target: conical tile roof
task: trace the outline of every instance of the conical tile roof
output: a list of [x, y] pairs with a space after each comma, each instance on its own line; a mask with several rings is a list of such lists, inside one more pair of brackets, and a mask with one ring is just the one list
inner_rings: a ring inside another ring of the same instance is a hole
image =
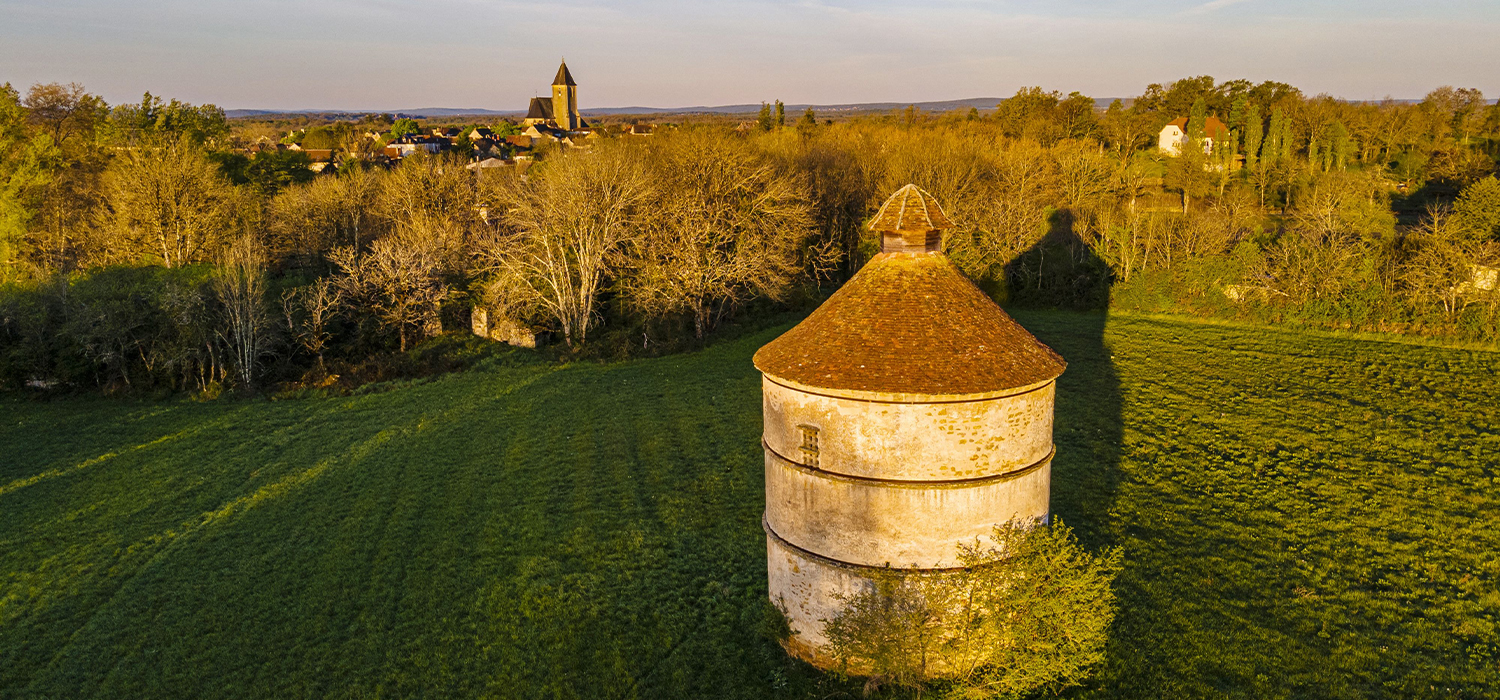
[[[760, 349], [754, 356], [755, 366], [765, 374], [814, 388], [910, 395], [958, 395], [997, 392], [1036, 384], [1058, 377], [1066, 366], [1063, 360], [1008, 316], [941, 252], [925, 253], [883, 253], [875, 257], [847, 283], [797, 326]], [[927, 208], [929, 221], [935, 208]]]

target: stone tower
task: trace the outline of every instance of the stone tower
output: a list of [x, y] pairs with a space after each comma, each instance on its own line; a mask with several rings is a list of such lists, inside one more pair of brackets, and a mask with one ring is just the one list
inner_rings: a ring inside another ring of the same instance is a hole
[[564, 60], [560, 66], [552, 84], [552, 116], [558, 128], [570, 131], [578, 129], [582, 126], [582, 120], [578, 111], [577, 96], [577, 86]]
[[930, 193], [907, 184], [886, 202], [869, 226], [882, 236], [882, 251], [800, 324], [760, 349], [753, 359], [763, 378], [767, 550], [770, 598], [785, 608], [794, 633], [788, 650], [816, 664], [828, 665], [822, 624], [843, 605], [836, 597], [873, 589], [872, 570], [888, 567], [912, 576], [958, 567], [956, 545], [989, 535], [995, 525], [1015, 519], [1047, 519], [1049, 512], [1054, 386], [1065, 362], [1016, 323], [957, 269], [942, 251], [942, 231], [953, 226]]

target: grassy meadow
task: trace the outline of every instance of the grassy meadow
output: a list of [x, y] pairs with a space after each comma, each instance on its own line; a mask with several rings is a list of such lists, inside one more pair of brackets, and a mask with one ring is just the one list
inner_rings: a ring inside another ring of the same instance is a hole
[[[366, 698], [389, 697], [604, 698], [859, 698], [859, 688], [790, 662], [766, 636], [759, 381], [749, 356], [778, 331], [767, 331], [685, 355], [610, 364], [549, 365], [514, 356], [465, 372], [338, 398], [204, 402], [0, 398], [0, 698]], [[1500, 386], [1500, 354], [1133, 316], [1024, 311], [1016, 317], [1071, 362], [1059, 388], [1053, 508], [1090, 546], [1122, 546], [1121, 605], [1103, 669], [1075, 697], [1363, 698], [1492, 697], [1500, 693]]]

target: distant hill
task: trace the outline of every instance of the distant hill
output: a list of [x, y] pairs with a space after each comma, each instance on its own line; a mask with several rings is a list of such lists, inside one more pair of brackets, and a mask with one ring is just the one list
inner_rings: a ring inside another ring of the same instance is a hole
[[[944, 112], [975, 107], [982, 111], [991, 110], [1005, 98], [995, 97], [979, 97], [953, 100], [920, 102], [883, 102], [828, 104], [786, 104], [785, 109], [790, 114], [803, 113], [809, 106], [818, 114], [849, 114], [886, 112], [904, 108], [912, 104], [925, 112]], [[400, 114], [415, 117], [494, 116], [513, 117], [523, 115], [525, 111], [520, 109], [507, 111], [476, 108], [430, 107], [426, 108], [356, 112], [345, 110], [279, 110], [239, 109], [225, 110], [228, 118], [267, 117], [281, 115], [319, 115], [332, 118], [349, 117], [372, 113]], [[607, 116], [624, 115], [717, 114], [729, 115], [758, 113], [761, 103], [738, 104], [715, 106], [661, 107], [640, 106], [587, 108], [581, 110], [587, 115]], [[1094, 101], [1102, 109], [1107, 107], [1114, 98], [1099, 98]]]
[[[225, 111], [227, 118], [271, 117], [285, 115], [316, 116], [331, 119], [355, 119], [367, 114], [382, 113], [418, 118], [470, 116], [517, 117], [524, 115], [525, 110], [494, 110], [478, 108], [429, 107], [415, 109], [358, 111], [322, 109], [288, 110], [230, 109]], [[833, 104], [785, 104], [788, 114], [798, 114], [810, 106], [818, 114], [865, 114], [885, 112], [904, 108], [912, 104], [924, 111], [938, 113], [974, 107], [982, 111], [991, 111], [1006, 98], [994, 97], [980, 97], [953, 100], [920, 102], [880, 102]], [[718, 114], [723, 115], [756, 114], [760, 108], [760, 102], [729, 105], [676, 107], [654, 107], [642, 106], [585, 108], [581, 110], [586, 115], [606, 116], [629, 115]], [[1106, 109], [1116, 99], [1120, 99], [1128, 108], [1135, 98], [1100, 97], [1094, 99], [1097, 109]], [[1402, 104], [1418, 104], [1423, 100], [1403, 98], [1390, 100]], [[1351, 102], [1378, 103], [1384, 100], [1347, 100]], [[1490, 99], [1486, 103], [1495, 104], [1497, 100]]]

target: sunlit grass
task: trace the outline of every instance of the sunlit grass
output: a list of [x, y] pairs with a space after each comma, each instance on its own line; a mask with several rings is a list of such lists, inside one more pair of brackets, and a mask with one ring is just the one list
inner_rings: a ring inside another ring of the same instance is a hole
[[[87, 398], [0, 403], [0, 697], [824, 697], [843, 687], [789, 661], [758, 632], [765, 592], [759, 381], [748, 359], [770, 332], [688, 355], [607, 365], [489, 367], [363, 396], [292, 401], [128, 402]], [[1032, 312], [1017, 317], [1070, 360], [1059, 391], [1054, 507], [1090, 546], [1120, 544], [1127, 557], [1109, 663], [1086, 693], [1106, 697], [1342, 697], [1487, 696], [1500, 684], [1495, 622], [1500, 606], [1497, 354], [1148, 319]]]

